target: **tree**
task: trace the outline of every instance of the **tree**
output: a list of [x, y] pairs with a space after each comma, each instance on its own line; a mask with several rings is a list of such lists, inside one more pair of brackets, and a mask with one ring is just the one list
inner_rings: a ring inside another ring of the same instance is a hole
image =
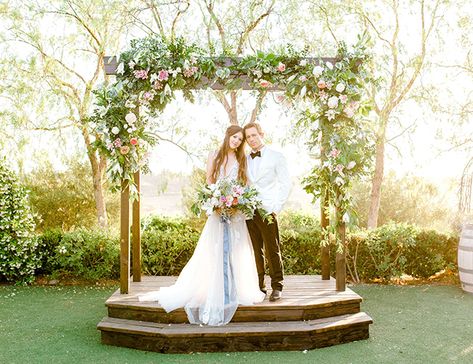
[[[11, 98], [5, 109], [15, 110], [23, 116], [23, 123], [31, 130], [56, 131], [73, 128], [82, 141], [86, 151], [92, 172], [97, 218], [99, 225], [107, 226], [106, 204], [104, 197], [104, 175], [107, 162], [92, 148], [93, 135], [87, 121], [93, 100], [92, 90], [102, 81], [107, 80], [103, 72], [103, 56], [116, 53], [123, 32], [130, 21], [130, 16], [120, 1], [107, 1], [57, 0], [44, 3], [25, 3], [21, 1], [10, 1], [2, 15], [7, 22], [8, 46], [20, 47], [27, 55], [20, 58], [17, 52], [12, 58], [15, 71], [3, 82], [10, 85], [2, 90], [3, 97]], [[34, 105], [15, 102], [14, 94], [20, 92], [18, 80], [27, 83], [30, 91], [35, 90]], [[55, 24], [53, 29], [49, 24]]]

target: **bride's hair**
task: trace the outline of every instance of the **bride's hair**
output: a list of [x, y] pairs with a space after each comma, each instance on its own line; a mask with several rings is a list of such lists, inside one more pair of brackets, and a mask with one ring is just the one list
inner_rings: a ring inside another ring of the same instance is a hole
[[243, 128], [237, 125], [232, 125], [227, 128], [223, 142], [217, 153], [213, 164], [213, 168], [211, 176], [213, 183], [217, 180], [220, 169], [222, 165], [226, 168], [228, 160], [227, 159], [227, 155], [230, 149], [229, 143], [230, 137], [240, 132], [243, 134], [243, 138], [242, 142], [239, 147], [235, 151], [236, 159], [239, 164], [238, 175], [238, 180], [242, 183], [246, 185], [248, 181], [246, 171], [246, 166], [247, 166], [245, 153], [244, 149], [245, 143], [245, 137]]

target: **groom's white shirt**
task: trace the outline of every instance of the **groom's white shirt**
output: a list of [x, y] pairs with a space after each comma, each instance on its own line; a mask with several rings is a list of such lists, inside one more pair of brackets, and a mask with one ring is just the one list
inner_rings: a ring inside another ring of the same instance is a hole
[[264, 209], [268, 212], [278, 214], [281, 210], [289, 195], [292, 185], [288, 169], [286, 160], [282, 153], [276, 151], [266, 146], [260, 150], [262, 156], [252, 159], [250, 155], [247, 156], [248, 176], [251, 183], [258, 190]]

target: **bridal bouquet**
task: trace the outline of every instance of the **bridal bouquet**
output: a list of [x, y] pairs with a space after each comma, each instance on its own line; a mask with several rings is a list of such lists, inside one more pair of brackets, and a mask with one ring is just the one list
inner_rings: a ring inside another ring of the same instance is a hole
[[198, 191], [196, 201], [191, 208], [192, 212], [199, 216], [203, 210], [209, 216], [216, 210], [224, 220], [228, 220], [235, 212], [240, 211], [247, 219], [251, 219], [254, 215], [255, 211], [258, 210], [263, 218], [267, 218], [269, 215], [262, 207], [261, 201], [258, 197], [258, 192], [253, 186], [245, 186], [234, 179], [220, 179], [214, 184], [207, 185]]

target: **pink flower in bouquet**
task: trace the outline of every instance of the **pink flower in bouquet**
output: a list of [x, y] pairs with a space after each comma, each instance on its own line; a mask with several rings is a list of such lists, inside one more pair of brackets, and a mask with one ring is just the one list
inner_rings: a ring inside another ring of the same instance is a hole
[[299, 77], [299, 81], [304, 82], [308, 79], [307, 78], [305, 75], [303, 75]]
[[237, 197], [234, 197], [232, 203], [233, 206], [238, 205], [238, 201], [239, 202]]
[[344, 168], [344, 166], [340, 164], [339, 164], [335, 167], [335, 171], [341, 174], [342, 174], [342, 172]]
[[130, 144], [135, 146], [136, 145], [138, 144], [138, 139], [135, 137], [134, 137], [130, 139]]
[[285, 100], [285, 96], [283, 95], [277, 95], [276, 97], [276, 101], [279, 102], [283, 102]]
[[149, 101], [153, 100], [154, 96], [151, 92], [148, 91], [143, 94], [143, 100], [145, 101]]
[[350, 106], [346, 106], [348, 107], [345, 107], [344, 111], [346, 115], [348, 118], [352, 118], [354, 116], [355, 112], [355, 110]]
[[260, 86], [264, 88], [266, 88], [270, 86], [272, 84], [269, 81], [265, 80], [261, 80], [260, 82]]
[[227, 207], [231, 207], [233, 203], [233, 196], [229, 195], [227, 196], [226, 197], [226, 201], [225, 203]]
[[169, 74], [168, 71], [164, 70], [160, 70], [162, 71], [159, 71], [158, 76], [158, 80], [160, 81], [164, 81], [168, 79], [169, 78]]
[[113, 145], [117, 148], [121, 147], [122, 146], [122, 142], [120, 138], [118, 138], [114, 140]]
[[135, 78], [140, 79], [147, 79], [148, 77], [148, 71], [146, 70], [136, 70], [132, 73], [134, 73]]
[[285, 64], [280, 62], [277, 67], [277, 70], [280, 72], [284, 72], [286, 68], [286, 65]]
[[120, 147], [120, 153], [123, 155], [125, 155], [129, 153], [130, 149], [128, 146], [124, 146]]
[[336, 158], [340, 155], [340, 151], [337, 149], [335, 148], [331, 150], [330, 155], [331, 157]]
[[323, 89], [327, 87], [325, 86], [327, 86], [325, 81], [324, 80], [320, 80], [317, 84], [317, 85], [319, 89]]
[[346, 95], [341, 95], [340, 94], [339, 99], [342, 104], [345, 104], [347, 102], [348, 98], [348, 96]]
[[154, 88], [152, 89], [159, 90], [163, 88], [163, 86], [161, 82], [157, 80], [157, 81], [154, 82], [152, 86]]

